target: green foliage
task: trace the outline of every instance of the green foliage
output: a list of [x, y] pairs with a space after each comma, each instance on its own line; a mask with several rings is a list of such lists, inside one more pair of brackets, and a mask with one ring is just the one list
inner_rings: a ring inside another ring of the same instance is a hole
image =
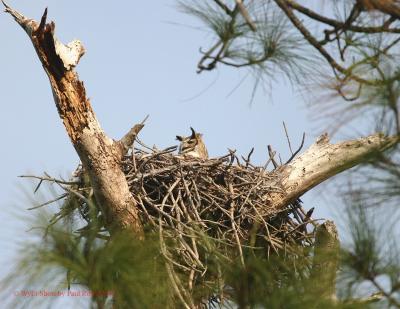
[[349, 244], [342, 247], [340, 279], [340, 295], [345, 299], [351, 298], [351, 295], [364, 294], [366, 290], [370, 295], [374, 293], [381, 296], [384, 301], [379, 302], [381, 306], [385, 305], [395, 308], [400, 308], [400, 266], [398, 240], [399, 236], [398, 222], [397, 218], [384, 213], [381, 209], [371, 208], [367, 209], [365, 204], [360, 204], [357, 199], [353, 200], [346, 200], [347, 205], [348, 223], [351, 239]]
[[[348, 216], [348, 223], [351, 239], [350, 244], [342, 247], [338, 281], [339, 299], [324, 296], [323, 290], [330, 277], [313, 275], [315, 260], [315, 251], [299, 247], [297, 253], [266, 256], [254, 248], [243, 246], [243, 261], [239, 257], [227, 260], [225, 251], [220, 251], [221, 246], [205, 235], [198, 234], [199, 255], [205, 255], [208, 271], [207, 279], [204, 283], [201, 274], [195, 281], [192, 293], [188, 288], [186, 293], [191, 293], [192, 305], [202, 305], [211, 308], [292, 308], [365, 308], [378, 304], [380, 309], [386, 303], [394, 307], [398, 304], [400, 288], [400, 272], [399, 253], [394, 241], [384, 243], [380, 237], [377, 223], [361, 205], [352, 204]], [[9, 289], [44, 289], [64, 291], [82, 289], [95, 293], [90, 300], [91, 305], [100, 309], [104, 305], [108, 308], [112, 305], [116, 308], [182, 308], [182, 298], [177, 295], [177, 285], [186, 281], [186, 272], [180, 272], [165, 255], [165, 250], [172, 252], [178, 244], [172, 239], [165, 239], [160, 242], [160, 235], [146, 227], [146, 241], [136, 239], [129, 233], [119, 233], [110, 238], [99, 238], [97, 230], [88, 230], [84, 234], [73, 232], [81, 224], [75, 215], [73, 220], [61, 220], [55, 224], [49, 223], [50, 214], [44, 214], [34, 225], [43, 227], [40, 242], [29, 243], [21, 248], [21, 259], [14, 271], [4, 282]], [[321, 252], [318, 264], [326, 265], [336, 258], [329, 252]], [[19, 297], [13, 306], [20, 307], [33, 306], [37, 299], [27, 298], [23, 303]], [[376, 302], [368, 298], [373, 292], [379, 292]], [[366, 282], [370, 284], [363, 293], [360, 289]], [[42, 298], [43, 303], [49, 302], [50, 298]], [[329, 268], [323, 268], [321, 272], [327, 272]], [[387, 225], [388, 232], [393, 230]]]
[[[63, 225], [59, 224], [51, 225], [47, 227], [41, 241], [24, 245], [21, 249], [20, 260], [16, 266], [14, 272], [2, 282], [10, 289], [27, 290], [58, 290], [66, 293], [84, 289], [92, 292], [91, 302], [101, 308], [106, 303], [112, 303], [119, 308], [155, 308], [163, 303], [162, 308], [166, 308], [171, 301], [171, 293], [164, 261], [158, 250], [158, 239], [154, 236], [148, 234], [145, 242], [137, 239], [127, 232], [121, 232], [106, 240], [96, 238], [91, 235], [84, 237], [75, 235], [65, 221]], [[25, 299], [27, 307], [38, 299], [34, 297]], [[22, 298], [17, 298], [14, 305], [19, 307]], [[48, 302], [49, 298], [42, 298], [42, 302]]]
[[271, 82], [276, 81], [282, 77], [294, 83], [301, 83], [306, 74], [312, 80], [311, 68], [317, 69], [318, 57], [310, 58], [309, 46], [305, 42], [303, 38], [296, 33], [282, 13], [269, 1], [253, 1], [246, 5], [258, 30], [253, 32], [242, 16], [234, 7], [230, 7], [231, 15], [225, 12], [212, 1], [178, 1], [182, 11], [199, 19], [214, 37], [210, 48], [201, 52], [203, 55], [198, 65], [199, 72], [214, 69], [218, 63], [227, 66], [237, 68], [246, 68], [255, 81], [253, 95], [259, 86], [265, 89], [271, 86]]
[[[359, 10], [355, 1], [326, 1], [319, 7], [308, 3], [304, 5], [297, 2], [285, 1], [243, 1], [246, 10], [256, 30], [252, 29], [234, 1], [227, 1], [205, 0], [207, 1], [178, 1], [182, 11], [200, 20], [213, 36], [210, 47], [201, 53], [198, 67], [200, 72], [214, 69], [218, 66], [226, 66], [246, 69], [254, 78], [254, 91], [259, 87], [265, 88], [282, 76], [295, 85], [312, 87], [312, 95], [319, 91], [328, 97], [317, 100], [324, 105], [319, 114], [331, 117], [333, 112], [341, 118], [334, 122], [336, 126], [353, 121], [363, 115], [360, 110], [373, 113], [375, 119], [374, 123], [379, 129], [390, 133], [399, 132], [400, 128], [397, 107], [399, 72], [399, 20], [386, 12]], [[343, 100], [353, 103], [343, 105]]]

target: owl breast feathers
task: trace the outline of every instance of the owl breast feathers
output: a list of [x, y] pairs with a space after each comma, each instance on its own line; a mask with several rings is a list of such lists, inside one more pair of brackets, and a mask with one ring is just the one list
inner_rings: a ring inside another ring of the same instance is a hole
[[196, 133], [194, 129], [190, 128], [192, 132], [193, 133], [189, 136], [185, 137], [180, 136], [176, 136], [177, 140], [180, 141], [179, 151], [179, 155], [180, 154], [184, 156], [189, 156], [202, 159], [206, 159], [208, 158], [208, 154], [207, 149], [202, 139], [202, 134], [198, 133]]

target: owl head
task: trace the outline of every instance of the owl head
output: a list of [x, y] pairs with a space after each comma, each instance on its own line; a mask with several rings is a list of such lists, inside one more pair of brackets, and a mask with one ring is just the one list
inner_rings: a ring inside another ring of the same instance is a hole
[[203, 159], [207, 159], [208, 157], [208, 153], [205, 145], [202, 139], [202, 134], [198, 133], [191, 127], [190, 126], [191, 131], [191, 135], [186, 137], [181, 136], [177, 135], [176, 138], [180, 143], [179, 150], [179, 154], [181, 154], [185, 156], [190, 156], [199, 158]]

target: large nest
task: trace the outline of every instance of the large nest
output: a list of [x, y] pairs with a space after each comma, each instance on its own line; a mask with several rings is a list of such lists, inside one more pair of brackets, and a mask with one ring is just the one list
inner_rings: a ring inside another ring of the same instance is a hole
[[[302, 208], [299, 200], [281, 209], [274, 208], [268, 203], [272, 194], [281, 194], [282, 190], [277, 184], [278, 169], [273, 157], [262, 167], [253, 166], [250, 162], [251, 153], [245, 158], [239, 158], [232, 150], [226, 155], [218, 158], [205, 160], [172, 154], [177, 147], [172, 147], [162, 150], [145, 147], [140, 147], [135, 149], [123, 160], [123, 169], [126, 174], [131, 191], [141, 209], [142, 221], [160, 232], [161, 247], [163, 255], [171, 264], [171, 270], [187, 273], [187, 282], [182, 285], [182, 294], [186, 288], [192, 289], [194, 284], [207, 272], [207, 261], [209, 254], [214, 254], [215, 250], [228, 260], [236, 259], [244, 263], [243, 250], [250, 248], [266, 257], [274, 254], [297, 256], [299, 247], [311, 247], [314, 238], [313, 228], [307, 230], [307, 225], [311, 222], [310, 217]], [[268, 165], [274, 163], [272, 171], [267, 171]]]
[[[210, 260], [217, 257], [221, 262], [238, 261], [245, 264], [244, 251], [249, 250], [266, 258], [272, 255], [290, 256], [295, 258], [299, 253], [298, 248], [311, 248], [314, 241], [314, 231], [310, 213], [304, 211], [299, 200], [278, 210], [270, 205], [270, 195], [283, 194], [278, 181], [279, 169], [273, 157], [262, 167], [253, 166], [250, 162], [251, 153], [245, 158], [239, 158], [233, 150], [223, 157], [204, 160], [174, 154], [176, 147], [170, 147], [164, 150], [150, 148], [141, 143], [129, 151], [122, 163], [131, 192], [140, 209], [141, 219], [146, 229], [159, 233], [161, 253], [166, 259], [173, 284], [183, 301], [188, 299], [195, 286], [215, 281], [215, 271], [209, 267]], [[78, 172], [80, 181], [73, 184], [69, 191], [79, 203], [78, 210], [90, 225], [94, 217], [89, 214], [92, 207], [89, 203], [92, 191], [85, 180], [85, 174], [81, 168]], [[76, 198], [78, 193], [82, 198]], [[268, 164], [275, 165], [269, 168]]]
[[[222, 240], [233, 248], [240, 248], [240, 244], [249, 245], [250, 241], [255, 241], [254, 237], [262, 239], [263, 247], [269, 255], [271, 251], [288, 250], [293, 246], [308, 244], [310, 236], [305, 232], [310, 219], [302, 208], [299, 200], [282, 209], [272, 208], [269, 202], [271, 195], [283, 193], [277, 182], [277, 170], [267, 171], [268, 163], [262, 167], [253, 166], [250, 162], [249, 157], [240, 159], [233, 151], [226, 155], [219, 158], [204, 160], [187, 156], [181, 156], [172, 154], [176, 147], [171, 147], [164, 150], [159, 150], [148, 148], [135, 148], [133, 152], [125, 157], [123, 168], [131, 191], [141, 208], [141, 213], [143, 222], [170, 232], [189, 235], [194, 231], [201, 232], [218, 241]], [[188, 253], [197, 251], [191, 246], [182, 244]]]

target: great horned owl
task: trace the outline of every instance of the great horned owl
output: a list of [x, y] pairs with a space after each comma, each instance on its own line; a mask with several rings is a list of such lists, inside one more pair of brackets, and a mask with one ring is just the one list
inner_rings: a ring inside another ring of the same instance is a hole
[[207, 149], [202, 139], [202, 134], [198, 133], [196, 133], [194, 129], [191, 127], [192, 134], [190, 136], [184, 137], [176, 135], [176, 139], [181, 142], [179, 148], [179, 154], [181, 154], [185, 156], [189, 156], [198, 158], [202, 159], [206, 159], [208, 158], [208, 154]]

